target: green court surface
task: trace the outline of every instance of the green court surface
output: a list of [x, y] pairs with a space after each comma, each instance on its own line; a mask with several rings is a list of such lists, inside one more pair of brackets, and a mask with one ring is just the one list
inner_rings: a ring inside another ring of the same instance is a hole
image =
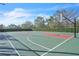
[[[77, 38], [73, 38], [73, 33], [58, 32], [49, 32], [35, 31], [22, 31], [20, 32], [0, 32], [0, 55], [3, 56], [7, 55], [8, 56], [74, 56], [72, 55], [77, 56], [79, 55], [79, 37], [78, 39], [79, 34], [77, 32]], [[68, 38], [67, 39], [54, 37], [55, 36], [49, 36], [45, 34], [47, 33], [54, 34], [64, 35], [68, 35], [72, 36]]]

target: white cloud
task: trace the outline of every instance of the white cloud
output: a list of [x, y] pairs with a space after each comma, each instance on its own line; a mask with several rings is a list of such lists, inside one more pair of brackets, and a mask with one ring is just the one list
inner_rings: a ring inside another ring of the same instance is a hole
[[15, 11], [24, 11], [22, 12], [27, 11], [25, 9], [21, 8], [15, 8], [14, 12]]
[[49, 18], [50, 16], [46, 14], [37, 14], [36, 18], [37, 16], [41, 16], [45, 18]]
[[12, 11], [10, 11], [3, 14], [3, 16], [10, 19], [14, 19], [20, 17], [28, 17], [33, 16], [29, 13], [24, 12], [27, 11], [21, 8], [16, 8]]
[[27, 13], [25, 9], [19, 8], [15, 8], [15, 9], [11, 11], [8, 11], [1, 13], [0, 17], [1, 15], [0, 20], [0, 24], [8, 25], [11, 24], [17, 24], [17, 25], [22, 23], [27, 20], [29, 20], [30, 17], [33, 16], [31, 13]]
[[24, 23], [25, 21], [29, 21], [28, 20], [33, 22], [34, 18], [35, 17], [40, 16], [44, 16], [42, 17], [48, 18], [49, 16], [50, 15], [39, 13], [41, 14], [38, 13], [36, 14], [28, 12], [28, 10], [21, 8], [16, 8], [10, 11], [1, 12], [0, 17], [0, 24], [3, 24], [7, 26], [7, 25], [12, 24], [16, 24], [16, 25]]

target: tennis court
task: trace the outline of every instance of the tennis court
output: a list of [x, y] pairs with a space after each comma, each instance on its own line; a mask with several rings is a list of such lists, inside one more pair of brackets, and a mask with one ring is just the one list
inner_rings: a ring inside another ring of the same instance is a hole
[[49, 32], [35, 31], [20, 31], [16, 32], [17, 31], [13, 32], [0, 32], [0, 55], [3, 56], [74, 56], [72, 55], [77, 56], [79, 55], [79, 37], [78, 39], [79, 34], [77, 32], [77, 38], [73, 38], [73, 33], [58, 32]]

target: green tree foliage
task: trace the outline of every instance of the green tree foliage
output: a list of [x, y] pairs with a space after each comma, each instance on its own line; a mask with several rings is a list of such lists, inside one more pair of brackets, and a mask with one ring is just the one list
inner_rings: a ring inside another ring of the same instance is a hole
[[53, 16], [50, 16], [47, 20], [46, 18], [47, 28], [49, 31], [50, 31], [54, 29], [55, 29], [55, 20]]
[[34, 23], [34, 27], [35, 25], [36, 30], [42, 30], [46, 29], [45, 21], [44, 17], [39, 16], [35, 19]]
[[19, 29], [20, 27], [14, 24], [11, 24], [7, 26], [7, 29]]
[[27, 21], [21, 25], [22, 29], [32, 29], [33, 27], [33, 25], [31, 21]]
[[5, 29], [5, 25], [1, 24], [0, 25], [0, 29]]

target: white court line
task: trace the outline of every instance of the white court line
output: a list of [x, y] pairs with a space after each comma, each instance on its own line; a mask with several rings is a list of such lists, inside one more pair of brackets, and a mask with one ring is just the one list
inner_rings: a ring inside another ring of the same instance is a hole
[[51, 51], [52, 51], [60, 46], [72, 38], [73, 38], [73, 36], [69, 38], [59, 44], [51, 49], [48, 49], [50, 50], [46, 52], [41, 55], [42, 56], [43, 56], [50, 52]]
[[45, 49], [49, 50], [51, 48], [48, 48], [39, 44], [35, 43], [36, 42], [31, 41], [29, 37], [27, 37], [27, 40], [32, 43]]
[[18, 52], [12, 43], [8, 38], [6, 38], [12, 47], [18, 55], [19, 56], [20, 56], [19, 52]]

